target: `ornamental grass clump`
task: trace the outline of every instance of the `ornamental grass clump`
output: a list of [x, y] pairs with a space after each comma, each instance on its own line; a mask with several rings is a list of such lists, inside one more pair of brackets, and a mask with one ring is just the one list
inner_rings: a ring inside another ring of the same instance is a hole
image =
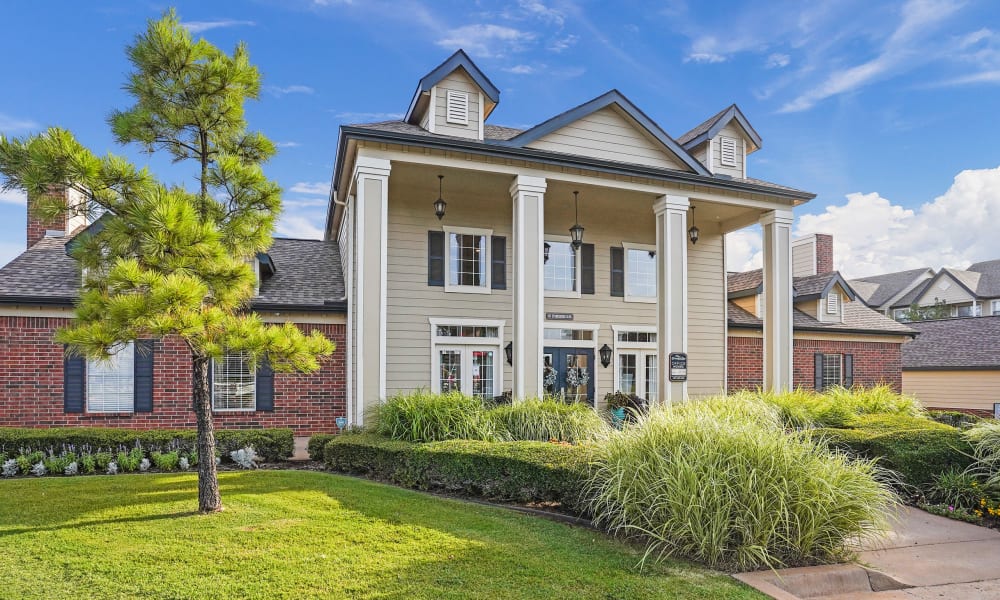
[[508, 441], [548, 441], [553, 440], [574, 443], [598, 439], [605, 435], [609, 429], [607, 422], [587, 404], [579, 403], [568, 403], [557, 399], [549, 398], [540, 399], [532, 398], [493, 408], [487, 411], [488, 418], [493, 424], [493, 428], [497, 435]]
[[975, 461], [972, 468], [977, 473], [985, 478], [988, 485], [993, 486], [1000, 486], [1000, 421], [993, 420], [982, 422], [964, 432], [964, 438], [972, 444]]
[[848, 555], [847, 542], [862, 540], [883, 531], [896, 496], [880, 479], [882, 474], [873, 461], [855, 460], [831, 450], [802, 431], [789, 433], [782, 426], [781, 411], [755, 400], [730, 397], [691, 403], [678, 408], [656, 406], [633, 426], [612, 434], [597, 450], [593, 474], [588, 484], [589, 508], [597, 523], [619, 534], [642, 538], [647, 545], [643, 560], [677, 556], [699, 561], [716, 568], [739, 570], [800, 565], [838, 561]]
[[436, 394], [421, 390], [407, 394], [397, 394], [376, 407], [374, 414], [374, 432], [393, 439], [415, 442], [430, 442], [454, 439], [495, 440], [499, 438], [493, 429], [492, 422], [487, 418], [481, 400], [456, 392]]

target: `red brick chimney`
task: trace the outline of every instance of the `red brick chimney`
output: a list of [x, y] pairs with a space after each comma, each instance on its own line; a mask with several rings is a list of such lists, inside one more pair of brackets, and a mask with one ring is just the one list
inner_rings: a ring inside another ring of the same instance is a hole
[[833, 258], [833, 239], [831, 235], [816, 233], [792, 240], [793, 276], [798, 277], [828, 273], [834, 271]]
[[828, 273], [834, 271], [833, 254], [833, 235], [816, 233], [815, 237], [816, 269], [817, 274]]
[[[60, 185], [51, 185], [46, 193], [38, 196], [28, 195], [27, 202], [27, 220], [26, 239], [28, 248], [33, 246], [50, 232], [59, 235], [72, 235], [89, 223], [82, 209], [85, 205], [86, 196], [74, 187], [67, 187]], [[51, 198], [58, 198], [69, 204], [70, 210], [59, 217], [49, 221], [42, 220], [34, 214], [35, 203], [42, 198]]]

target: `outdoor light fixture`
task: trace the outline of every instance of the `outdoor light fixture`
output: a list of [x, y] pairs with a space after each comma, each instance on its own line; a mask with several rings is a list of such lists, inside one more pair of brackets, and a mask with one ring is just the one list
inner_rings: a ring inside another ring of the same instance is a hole
[[513, 353], [513, 349], [512, 342], [508, 342], [504, 349], [506, 360], [509, 365], [512, 365]]
[[579, 250], [582, 245], [583, 241], [584, 228], [579, 224], [578, 213], [578, 191], [574, 191], [575, 217], [575, 224], [570, 229], [571, 237], [572, 241], [571, 244], [574, 251]]
[[602, 366], [606, 368], [610, 365], [612, 357], [612, 350], [606, 343], [599, 349], [600, 358]]
[[442, 186], [444, 175], [438, 175], [439, 183], [439, 197], [434, 203], [435, 214], [440, 221], [445, 214], [447, 203], [443, 200], [442, 193]]
[[700, 231], [694, 224], [694, 213], [695, 207], [691, 205], [692, 225], [688, 231], [688, 236], [692, 244], [692, 245], [696, 244], [699, 238]]
[[550, 252], [551, 246], [548, 242], [544, 242], [543, 247], [544, 263], [547, 263], [549, 259]]

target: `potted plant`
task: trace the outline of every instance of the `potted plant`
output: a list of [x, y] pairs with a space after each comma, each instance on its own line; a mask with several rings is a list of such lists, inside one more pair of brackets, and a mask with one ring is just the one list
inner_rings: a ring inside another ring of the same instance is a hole
[[609, 411], [612, 417], [612, 424], [619, 428], [624, 421], [626, 415], [625, 411], [626, 407], [632, 406], [633, 401], [630, 395], [620, 391], [606, 394], [605, 399]]

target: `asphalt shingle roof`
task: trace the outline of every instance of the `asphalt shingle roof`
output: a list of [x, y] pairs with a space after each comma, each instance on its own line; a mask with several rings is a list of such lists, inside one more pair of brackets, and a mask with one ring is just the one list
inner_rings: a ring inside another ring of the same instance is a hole
[[[858, 292], [863, 294], [866, 303], [870, 306], [881, 306], [891, 299], [908, 286], [918, 277], [927, 272], [931, 268], [922, 268], [878, 275], [855, 279], [848, 282]], [[876, 289], [870, 293], [864, 294], [863, 290], [870, 290], [871, 286], [854, 286], [855, 281], [878, 285]]]
[[[275, 266], [275, 273], [261, 282], [260, 293], [252, 304], [276, 308], [287, 307], [327, 309], [344, 301], [345, 291], [338, 245], [328, 241], [275, 238], [269, 253]], [[65, 254], [65, 246], [71, 237], [46, 237], [0, 269], [0, 301], [12, 302], [21, 299], [31, 299], [36, 302], [70, 303], [78, 298], [81, 279], [76, 261]]]
[[724, 115], [733, 107], [731, 105], [724, 108], [720, 111], [695, 127], [689, 131], [678, 137], [676, 141], [682, 145], [696, 138], [706, 132]]
[[931, 283], [932, 279], [927, 279], [919, 284], [906, 294], [894, 302], [890, 308], [908, 308], [920, 297]]
[[977, 263], [970, 266], [967, 271], [979, 273], [982, 275], [979, 281], [977, 292], [981, 297], [987, 298], [1000, 297], [1000, 260], [991, 260]]
[[[859, 302], [847, 302], [843, 304], [844, 314], [844, 322], [829, 323], [820, 321], [799, 309], [793, 309], [793, 329], [799, 330], [836, 332], [840, 331], [878, 334], [909, 335], [915, 333], [910, 327], [886, 317], [880, 313], [871, 309]], [[728, 318], [730, 325], [756, 328], [760, 328], [764, 325], [762, 320], [731, 302], [727, 303]]]
[[912, 341], [902, 346], [903, 369], [979, 369], [1000, 368], [1000, 347], [997, 342], [1000, 338], [1000, 316], [996, 317], [974, 317], [914, 322], [908, 325], [920, 334]]

